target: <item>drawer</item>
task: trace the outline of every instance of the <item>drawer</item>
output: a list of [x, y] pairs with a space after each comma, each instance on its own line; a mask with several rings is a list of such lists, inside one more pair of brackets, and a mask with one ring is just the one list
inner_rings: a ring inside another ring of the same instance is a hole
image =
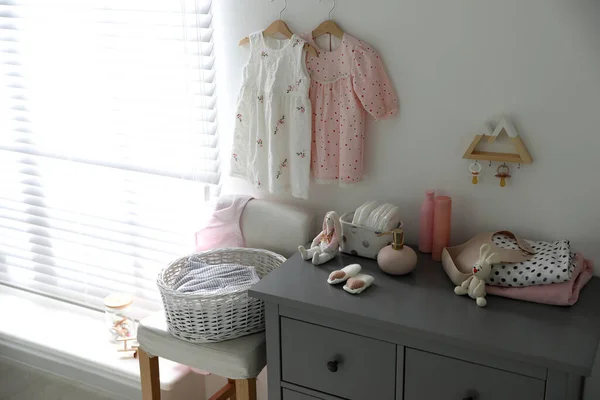
[[282, 400], [322, 400], [318, 398], [300, 393], [287, 389], [284, 388], [282, 391]]
[[509, 400], [544, 400], [545, 381], [520, 375], [455, 359], [406, 348], [405, 361], [404, 400], [440, 399]]
[[282, 380], [319, 391], [352, 400], [394, 399], [396, 359], [396, 345], [344, 332], [286, 318], [281, 318], [281, 344]]
[[[303, 388], [296, 389], [282, 388], [282, 400], [344, 400], [344, 399], [321, 393], [314, 392], [314, 391]], [[310, 393], [301, 393], [307, 391]]]

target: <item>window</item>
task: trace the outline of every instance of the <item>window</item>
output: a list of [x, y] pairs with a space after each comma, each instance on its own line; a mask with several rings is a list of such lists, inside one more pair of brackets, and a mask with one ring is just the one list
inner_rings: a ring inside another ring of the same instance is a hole
[[102, 308], [102, 299], [111, 292], [122, 291], [135, 294], [138, 311], [160, 309], [160, 301], [155, 282], [157, 272], [171, 260], [193, 250], [193, 232], [197, 227], [207, 188], [215, 193], [220, 180], [210, 0], [56, 0], [0, 0], [0, 282], [32, 290], [95, 308]]

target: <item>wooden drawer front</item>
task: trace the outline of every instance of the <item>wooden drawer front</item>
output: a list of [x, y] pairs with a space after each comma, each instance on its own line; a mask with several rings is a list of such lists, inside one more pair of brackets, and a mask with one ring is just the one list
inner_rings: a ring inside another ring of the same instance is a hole
[[404, 400], [440, 399], [509, 400], [544, 400], [545, 381], [471, 363], [412, 349], [406, 349], [405, 360]]
[[396, 345], [286, 318], [281, 318], [281, 338], [282, 380], [352, 400], [394, 400]]

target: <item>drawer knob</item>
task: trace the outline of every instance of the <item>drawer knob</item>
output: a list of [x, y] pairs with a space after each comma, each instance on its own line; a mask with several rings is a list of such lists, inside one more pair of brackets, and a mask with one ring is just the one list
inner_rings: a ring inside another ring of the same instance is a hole
[[338, 361], [334, 360], [327, 362], [327, 369], [331, 372], [337, 372], [338, 370]]

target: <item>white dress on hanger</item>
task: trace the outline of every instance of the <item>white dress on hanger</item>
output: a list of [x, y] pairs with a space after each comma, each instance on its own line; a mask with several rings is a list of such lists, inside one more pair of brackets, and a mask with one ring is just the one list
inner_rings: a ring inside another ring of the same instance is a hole
[[293, 196], [307, 199], [310, 178], [311, 142], [311, 107], [308, 95], [310, 80], [305, 65], [304, 40], [294, 35], [289, 39], [281, 40], [265, 37], [261, 31], [249, 35], [250, 49], [249, 59], [243, 70], [243, 80], [238, 99], [231, 162], [231, 175], [243, 178], [252, 183], [256, 188], [276, 194], [291, 192]]

